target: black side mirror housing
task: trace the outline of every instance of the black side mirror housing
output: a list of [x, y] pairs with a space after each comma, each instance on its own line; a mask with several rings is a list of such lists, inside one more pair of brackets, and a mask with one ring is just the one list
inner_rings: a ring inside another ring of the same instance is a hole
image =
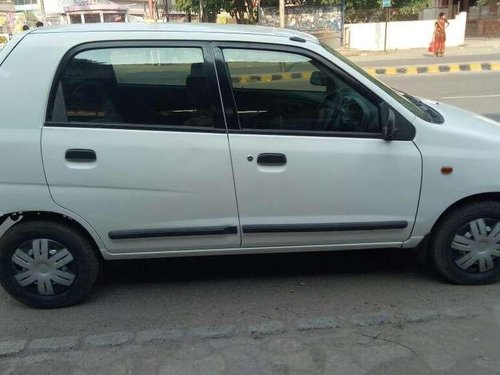
[[315, 71], [311, 73], [310, 84], [316, 86], [327, 86], [327, 78], [325, 75], [325, 74], [320, 71]]
[[397, 131], [396, 122], [396, 115], [393, 109], [386, 103], [382, 102], [379, 107], [380, 114], [380, 118], [382, 134], [384, 140], [391, 140]]

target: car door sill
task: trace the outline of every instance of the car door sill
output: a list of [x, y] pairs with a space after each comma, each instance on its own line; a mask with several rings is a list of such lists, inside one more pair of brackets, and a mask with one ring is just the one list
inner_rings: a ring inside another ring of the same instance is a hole
[[404, 242], [372, 242], [370, 243], [354, 243], [315, 245], [280, 246], [270, 247], [256, 247], [205, 249], [194, 249], [172, 250], [166, 251], [162, 250], [143, 252], [139, 251], [121, 252], [122, 253], [114, 252], [112, 253], [108, 251], [103, 252], [104, 258], [108, 260], [121, 259], [154, 258], [176, 257], [199, 256], [226, 255], [261, 254], [304, 252], [337, 251], [346, 250], [376, 249], [389, 248], [401, 248]]

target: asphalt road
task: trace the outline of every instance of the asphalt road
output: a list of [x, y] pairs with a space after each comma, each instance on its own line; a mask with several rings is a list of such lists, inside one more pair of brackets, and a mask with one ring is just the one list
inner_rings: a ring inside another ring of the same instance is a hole
[[390, 86], [417, 96], [425, 97], [448, 103], [454, 105], [482, 114], [495, 120], [500, 122], [500, 73], [496, 72], [482, 72], [480, 73], [469, 73], [439, 74], [435, 75], [429, 74], [422, 75], [396, 76], [379, 76], [378, 78]]
[[[57, 310], [34, 310], [17, 303], [0, 290], [0, 341], [5, 340], [74, 335], [86, 335], [126, 330], [137, 330], [160, 327], [180, 328], [234, 324], [252, 324], [269, 320], [290, 321], [302, 317], [340, 315], [403, 309], [436, 309], [450, 307], [487, 306], [500, 303], [500, 283], [486, 286], [457, 286], [446, 283], [430, 271], [419, 267], [410, 251], [396, 250], [372, 250], [356, 252], [213, 257], [113, 262], [104, 267], [104, 274], [88, 301], [78, 306]], [[500, 85], [500, 74], [490, 73], [473, 74], [463, 73], [434, 76], [384, 77], [385, 81], [399, 89], [466, 107], [500, 120], [498, 89]]]

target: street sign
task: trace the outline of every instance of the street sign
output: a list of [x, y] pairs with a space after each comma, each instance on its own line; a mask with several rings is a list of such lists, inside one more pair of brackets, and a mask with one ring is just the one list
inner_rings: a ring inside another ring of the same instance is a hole
[[391, 6], [391, 0], [382, 0], [383, 9], [384, 8], [390, 8]]

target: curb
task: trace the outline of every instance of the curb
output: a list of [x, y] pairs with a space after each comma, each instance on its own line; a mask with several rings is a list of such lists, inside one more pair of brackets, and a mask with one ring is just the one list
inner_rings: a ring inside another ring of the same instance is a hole
[[407, 66], [373, 68], [369, 67], [363, 69], [371, 75], [407, 75], [428, 74], [447, 73], [470, 72], [495, 71], [500, 71], [500, 61], [493, 61], [491, 62], [463, 63], [441, 64], [435, 64]]
[[193, 340], [216, 339], [227, 339], [239, 336], [257, 339], [290, 333], [305, 332], [330, 331], [345, 328], [354, 329], [391, 324], [399, 327], [405, 324], [411, 324], [442, 320], [449, 320], [473, 318], [485, 313], [485, 308], [447, 308], [439, 310], [383, 311], [380, 312], [337, 317], [333, 316], [321, 316], [309, 318], [301, 318], [288, 325], [281, 321], [265, 321], [257, 324], [239, 327], [232, 325], [213, 327], [201, 327], [181, 329], [152, 329], [137, 331], [130, 331], [112, 332], [98, 335], [39, 338], [28, 340], [16, 340], [0, 342], [0, 358], [19, 356], [52, 352], [66, 352], [72, 350], [102, 349], [127, 345], [154, 345], [171, 342], [177, 342], [189, 339]]
[[[430, 73], [430, 74], [441, 73], [473, 72], [488, 71], [500, 71], [500, 61], [492, 61], [490, 62], [462, 63], [444, 64], [413, 65], [409, 66], [383, 67], [362, 67], [365, 71], [372, 75], [404, 75], [402, 74], [412, 75]], [[283, 73], [263, 74], [261, 73], [232, 76], [232, 81], [233, 85], [249, 84], [254, 83], [265, 83], [283, 81], [303, 80], [307, 81], [311, 80], [312, 72], [289, 72]]]

